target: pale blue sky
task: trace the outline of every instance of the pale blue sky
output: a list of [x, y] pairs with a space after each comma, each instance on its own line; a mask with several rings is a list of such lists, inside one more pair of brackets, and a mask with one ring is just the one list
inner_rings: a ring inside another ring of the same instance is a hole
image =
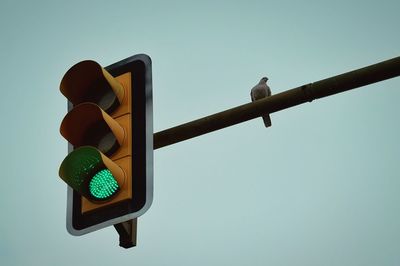
[[400, 55], [400, 1], [197, 1], [20, 1], [1, 0], [0, 4], [1, 62], [0, 110], [3, 129], [0, 136], [2, 170], [0, 238], [0, 265], [142, 265], [303, 265], [362, 266], [375, 265], [396, 266], [400, 264], [400, 171], [399, 116], [400, 78], [390, 80], [272, 114], [272, 128], [264, 129], [261, 118], [155, 151], [154, 201], [149, 211], [138, 221], [138, 247], [126, 250], [119, 247], [117, 234], [112, 227], [79, 237], [73, 237], [65, 230], [66, 186], [58, 176], [58, 167], [67, 152], [67, 143], [58, 133], [60, 123], [66, 112], [66, 100], [59, 92], [58, 85], [66, 70], [78, 61], [92, 59], [105, 66], [138, 53], [147, 53], [153, 60], [154, 127], [157, 131], [248, 102], [250, 89], [265, 74], [274, 93], [381, 61]]

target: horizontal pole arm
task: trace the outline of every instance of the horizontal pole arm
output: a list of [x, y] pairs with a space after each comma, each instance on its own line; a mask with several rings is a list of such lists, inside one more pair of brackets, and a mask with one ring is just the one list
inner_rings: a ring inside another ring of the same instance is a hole
[[158, 132], [154, 134], [154, 149], [160, 148], [230, 126], [256, 118], [265, 114], [276, 112], [285, 109], [307, 102], [364, 86], [384, 80], [396, 77], [400, 75], [400, 56], [392, 59], [322, 80], [285, 91], [257, 101], [245, 104], [177, 126]]

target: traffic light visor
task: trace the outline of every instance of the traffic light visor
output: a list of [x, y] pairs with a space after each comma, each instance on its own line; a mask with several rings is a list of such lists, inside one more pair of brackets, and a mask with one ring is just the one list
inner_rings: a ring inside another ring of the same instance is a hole
[[112, 155], [123, 143], [125, 136], [124, 128], [120, 125], [97, 105], [92, 103], [82, 103], [74, 108], [66, 115], [61, 124], [60, 133], [75, 147], [90, 145], [95, 147], [108, 156]]
[[98, 201], [110, 199], [119, 191], [124, 184], [125, 179], [125, 175], [122, 169], [98, 150], [89, 146], [83, 146], [73, 151], [65, 158], [60, 167], [59, 172], [59, 176], [71, 187], [83, 196], [92, 201]]
[[121, 84], [111, 75], [95, 61], [87, 60], [76, 64], [67, 71], [62, 80], [60, 86], [60, 90], [69, 101], [76, 105], [85, 102], [92, 102], [97, 104], [106, 112], [110, 114], [122, 103], [124, 96], [124, 90]]

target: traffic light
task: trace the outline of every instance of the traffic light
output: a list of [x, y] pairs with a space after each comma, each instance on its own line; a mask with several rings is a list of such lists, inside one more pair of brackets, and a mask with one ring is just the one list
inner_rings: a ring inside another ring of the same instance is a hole
[[[68, 149], [69, 153], [60, 165], [59, 175], [68, 185], [67, 212], [67, 230], [73, 235], [82, 235], [111, 225], [115, 226], [121, 237], [125, 233], [136, 229], [136, 218], [148, 210], [152, 202], [153, 192], [153, 144], [151, 59], [146, 55], [141, 54], [133, 56], [104, 68], [94, 61], [83, 61], [75, 65], [68, 70], [61, 81], [60, 90], [68, 100], [68, 112], [61, 124], [60, 130], [61, 134], [69, 143]], [[134, 228], [126, 229], [127, 223], [131, 224]]]

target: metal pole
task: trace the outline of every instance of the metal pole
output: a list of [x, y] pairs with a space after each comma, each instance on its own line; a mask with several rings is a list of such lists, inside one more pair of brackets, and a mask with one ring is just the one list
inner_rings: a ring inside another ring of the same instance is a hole
[[115, 224], [114, 226], [117, 231], [119, 235], [119, 238], [120, 246], [124, 248], [130, 248], [136, 246], [137, 236], [137, 218], [135, 218], [135, 219], [120, 223], [119, 224]]
[[260, 100], [242, 105], [202, 118], [168, 129], [158, 132], [154, 134], [154, 149], [160, 148], [230, 126], [256, 118], [264, 114], [276, 112], [285, 109], [307, 102], [342, 92], [388, 79], [396, 77], [400, 75], [400, 56], [392, 59], [339, 75], [308, 84], [289, 90], [282, 92]]

